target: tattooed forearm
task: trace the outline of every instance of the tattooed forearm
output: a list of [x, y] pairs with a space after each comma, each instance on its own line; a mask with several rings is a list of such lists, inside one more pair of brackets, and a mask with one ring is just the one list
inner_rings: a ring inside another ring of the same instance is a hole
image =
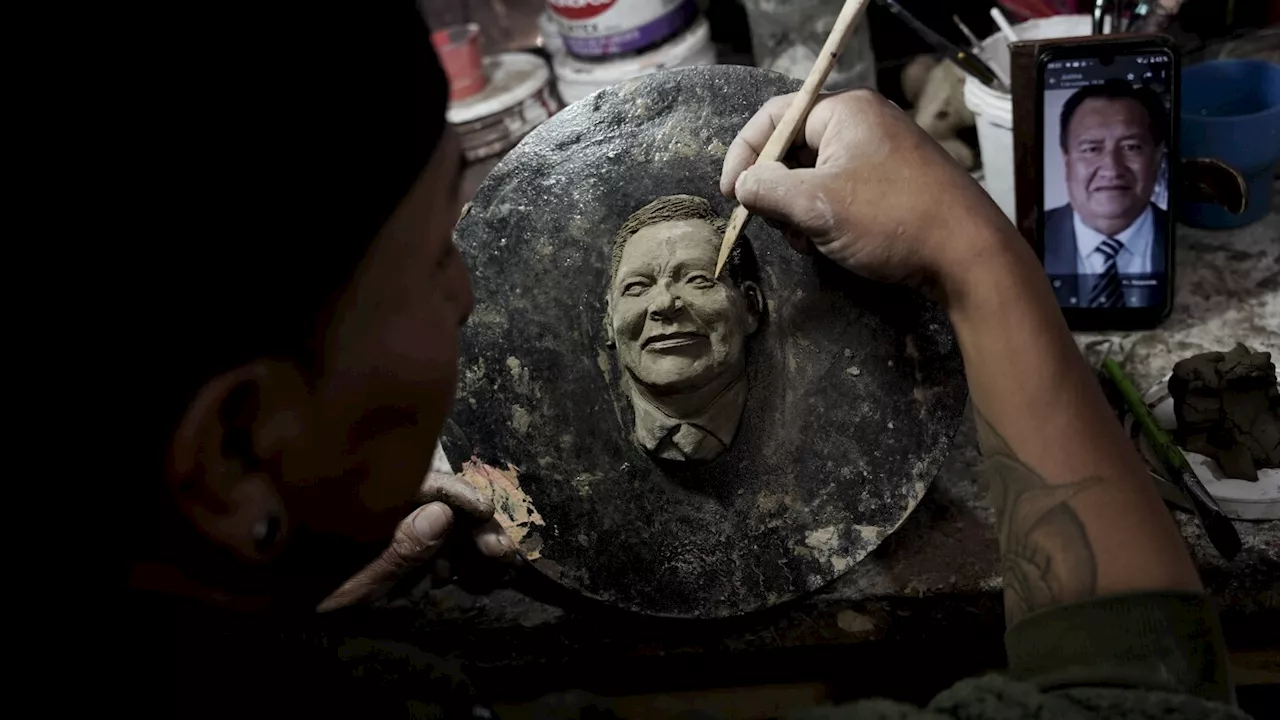
[[1067, 484], [1051, 484], [1015, 456], [1005, 440], [975, 407], [979, 443], [984, 459], [982, 472], [989, 489], [989, 499], [996, 513], [998, 537], [1002, 559], [1007, 623], [1012, 624], [1025, 613], [1064, 602], [1091, 597], [1096, 590], [1096, 568], [1094, 552], [1083, 525], [1068, 500], [1102, 481], [1097, 477], [1089, 477]]

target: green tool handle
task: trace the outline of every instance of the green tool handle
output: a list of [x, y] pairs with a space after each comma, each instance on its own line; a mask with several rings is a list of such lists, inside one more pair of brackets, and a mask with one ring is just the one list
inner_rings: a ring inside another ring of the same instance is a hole
[[1123, 396], [1131, 412], [1166, 468], [1176, 468], [1179, 472], [1192, 470], [1184, 455], [1164, 430], [1160, 427], [1136, 389], [1115, 360], [1105, 359], [1102, 366]]
[[1217, 504], [1197, 477], [1182, 452], [1168, 435], [1158, 424], [1135, 387], [1115, 361], [1108, 358], [1103, 361], [1103, 368], [1120, 392], [1139, 426], [1159, 458], [1166, 472], [1182, 486], [1203, 526], [1210, 541], [1222, 556], [1230, 561], [1241, 549], [1241, 542], [1233, 524]]

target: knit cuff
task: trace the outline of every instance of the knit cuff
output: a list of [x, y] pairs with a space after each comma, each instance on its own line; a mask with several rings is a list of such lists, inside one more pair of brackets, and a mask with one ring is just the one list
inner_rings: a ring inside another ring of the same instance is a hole
[[1049, 608], [1027, 615], [1007, 631], [1005, 639], [1011, 677], [1033, 684], [1043, 691], [1084, 686], [1128, 687], [1189, 694], [1206, 699], [1234, 704], [1234, 693], [1228, 678], [1225, 648], [1218, 619], [1207, 594], [1183, 591], [1144, 591], [1096, 598]]

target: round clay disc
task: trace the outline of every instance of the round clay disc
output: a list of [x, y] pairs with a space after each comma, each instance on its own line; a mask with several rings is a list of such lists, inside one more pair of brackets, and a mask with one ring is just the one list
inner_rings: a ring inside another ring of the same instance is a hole
[[597, 92], [562, 111], [527, 136], [490, 174], [456, 228], [455, 239], [472, 273], [477, 305], [462, 333], [459, 391], [442, 443], [450, 460], [497, 500], [498, 515], [536, 568], [562, 584], [597, 599], [644, 613], [688, 617], [726, 616], [763, 608], [818, 588], [858, 565], [912, 511], [943, 462], [967, 397], [959, 349], [943, 312], [913, 292], [861, 280], [821, 258], [796, 254], [776, 230], [754, 217], [743, 234], [758, 258], [766, 311], [758, 331], [747, 340], [748, 399], [735, 437], [725, 454], [703, 466], [656, 464], [634, 441], [632, 409], [605, 326], [613, 234], [630, 214], [660, 196], [682, 193], [705, 197], [724, 218], [733, 210], [717, 189], [724, 153], [742, 126], [769, 97], [797, 90], [797, 81], [748, 66], [709, 66], [663, 72]]

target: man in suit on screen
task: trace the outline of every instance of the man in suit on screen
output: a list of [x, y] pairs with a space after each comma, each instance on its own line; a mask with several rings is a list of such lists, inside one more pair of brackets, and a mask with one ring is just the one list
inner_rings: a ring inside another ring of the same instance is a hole
[[1151, 200], [1165, 151], [1168, 128], [1167, 113], [1158, 95], [1150, 88], [1135, 88], [1121, 80], [1109, 80], [1104, 84], [1081, 88], [1064, 103], [1060, 118], [1060, 142], [1065, 169], [1069, 203], [1046, 212], [1044, 228], [1044, 266], [1062, 306], [1075, 307], [1120, 308], [1162, 304], [1165, 288], [1149, 276], [1165, 272], [1168, 214]]

